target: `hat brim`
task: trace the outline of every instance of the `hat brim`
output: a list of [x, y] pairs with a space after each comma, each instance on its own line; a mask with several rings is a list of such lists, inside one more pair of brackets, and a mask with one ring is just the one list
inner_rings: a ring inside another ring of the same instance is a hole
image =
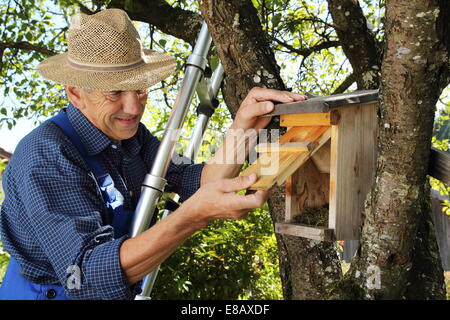
[[47, 79], [60, 84], [77, 87], [103, 91], [124, 90], [137, 90], [149, 87], [163, 80], [169, 76], [174, 72], [176, 63], [174, 58], [167, 54], [147, 49], [143, 49], [145, 64], [135, 68], [121, 71], [89, 71], [77, 69], [68, 64], [68, 53], [57, 54], [44, 60], [38, 65], [37, 69], [40, 75]]

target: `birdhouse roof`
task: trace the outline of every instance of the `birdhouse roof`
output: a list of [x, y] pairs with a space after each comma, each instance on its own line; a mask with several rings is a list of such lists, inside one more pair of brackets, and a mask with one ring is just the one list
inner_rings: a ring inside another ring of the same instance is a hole
[[353, 92], [320, 97], [314, 97], [303, 101], [281, 104], [276, 104], [274, 111], [265, 116], [270, 116], [286, 114], [313, 113], [326, 113], [343, 106], [346, 106], [354, 104], [363, 104], [377, 102], [378, 100], [378, 90], [362, 90]]

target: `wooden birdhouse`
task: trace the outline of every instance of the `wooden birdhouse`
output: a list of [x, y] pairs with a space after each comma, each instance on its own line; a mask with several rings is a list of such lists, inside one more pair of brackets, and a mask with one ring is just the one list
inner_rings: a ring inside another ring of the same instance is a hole
[[[303, 101], [277, 105], [271, 116], [280, 116], [280, 126], [289, 127], [276, 143], [257, 144], [256, 150], [261, 156], [244, 171], [243, 176], [256, 172], [261, 178], [249, 189], [258, 190], [268, 190], [276, 184], [280, 185], [286, 182], [286, 207], [285, 222], [275, 224], [275, 232], [290, 235], [325, 241], [359, 239], [361, 217], [366, 197], [372, 186], [376, 160], [377, 112], [378, 90], [371, 90], [321, 97], [316, 97]], [[303, 223], [296, 223], [298, 216], [304, 212], [306, 208], [327, 208], [328, 220], [324, 225], [310, 225]]]

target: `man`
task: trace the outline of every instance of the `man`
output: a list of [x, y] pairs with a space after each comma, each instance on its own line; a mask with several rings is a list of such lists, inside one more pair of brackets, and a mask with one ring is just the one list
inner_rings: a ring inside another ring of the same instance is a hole
[[[145, 175], [151, 168], [159, 142], [140, 122], [147, 98], [147, 88], [170, 75], [174, 67], [174, 60], [165, 54], [143, 49], [137, 32], [125, 12], [117, 9], [109, 9], [90, 16], [82, 14], [75, 16], [69, 29], [68, 52], [48, 58], [37, 67], [43, 77], [64, 85], [70, 104], [55, 117], [43, 123], [20, 142], [4, 175], [5, 198], [0, 215], [1, 237], [5, 248], [12, 256], [0, 293], [1, 299], [132, 299], [138, 293], [141, 280], [167, 258], [185, 239], [215, 219], [236, 219], [244, 217], [248, 210], [262, 206], [268, 195], [262, 191], [245, 195], [235, 194], [238, 190], [246, 189], [257, 180], [256, 176], [235, 178], [242, 165], [215, 161], [205, 164], [171, 164], [166, 177], [169, 185], [185, 202], [169, 216], [134, 238], [130, 238], [127, 231], [140, 194], [140, 188]], [[271, 100], [285, 102], [305, 99], [302, 95], [272, 90], [253, 89], [244, 100], [230, 129], [262, 129], [270, 120], [257, 117], [274, 109]], [[222, 157], [238, 150], [226, 150], [222, 147], [215, 157]]]

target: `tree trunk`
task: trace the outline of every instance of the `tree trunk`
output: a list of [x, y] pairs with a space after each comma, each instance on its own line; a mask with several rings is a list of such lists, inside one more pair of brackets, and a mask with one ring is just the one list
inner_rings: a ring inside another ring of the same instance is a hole
[[[427, 167], [430, 149], [433, 122], [436, 103], [441, 91], [439, 84], [447, 58], [446, 51], [436, 33], [436, 23], [440, 11], [437, 1], [416, 1], [413, 5], [405, 0], [387, 1], [386, 20], [386, 48], [382, 67], [377, 169], [375, 183], [364, 213], [365, 217], [362, 231], [360, 251], [352, 264], [350, 272], [355, 282], [366, 292], [363, 298], [384, 299], [425, 298], [444, 298], [443, 275], [430, 216], [429, 197], [429, 188], [427, 180]], [[427, 272], [428, 292], [416, 289], [424, 284], [423, 278], [419, 279], [415, 272]], [[424, 260], [435, 255], [433, 259], [428, 259], [428, 266], [432, 266], [433, 272], [424, 270]]]
[[[220, 59], [224, 67], [226, 75], [223, 91], [227, 105], [235, 112], [250, 89], [255, 86], [280, 89], [284, 91], [285, 87], [279, 75], [279, 69], [261, 26], [256, 10], [250, 0], [244, 1], [235, 0], [231, 1], [219, 1], [210, 0], [202, 2], [201, 7], [202, 14], [207, 22]], [[329, 243], [288, 236], [277, 235], [280, 267], [283, 286], [283, 292], [285, 299], [321, 299], [325, 298], [333, 282], [340, 279], [342, 273], [339, 265], [334, 243]], [[284, 221], [285, 206], [284, 187], [274, 188], [269, 199], [269, 206], [272, 217], [274, 223]], [[279, 125], [270, 127], [279, 129]]]

